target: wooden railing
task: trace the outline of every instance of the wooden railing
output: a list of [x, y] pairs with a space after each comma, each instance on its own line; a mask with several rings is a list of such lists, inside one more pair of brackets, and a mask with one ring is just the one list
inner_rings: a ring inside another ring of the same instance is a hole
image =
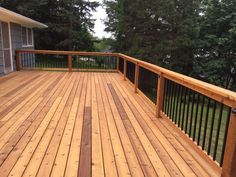
[[120, 58], [118, 70], [123, 74], [124, 80], [129, 80], [134, 86], [134, 91], [143, 94], [151, 100], [152, 100], [156, 108], [156, 114], [158, 118], [165, 118], [169, 119], [174, 123], [193, 141], [207, 154], [222, 167], [222, 176], [232, 177], [236, 175], [236, 171], [234, 167], [236, 166], [236, 113], [234, 108], [236, 108], [236, 93], [199, 80], [171, 71], [143, 61], [122, 54], [118, 54]]
[[75, 70], [86, 71], [88, 70], [93, 71], [117, 71], [117, 55], [112, 53], [85, 52], [63, 51], [40, 50], [16, 50], [16, 70], [23, 70], [21, 69], [28, 70], [66, 70], [71, 71]]
[[[126, 55], [115, 53], [78, 52], [58, 51], [19, 50], [16, 53], [16, 58], [17, 70], [26, 69], [55, 69], [57, 65], [44, 65], [39, 62], [46, 55], [61, 55], [66, 56], [67, 60], [63, 66], [56, 69], [65, 69], [71, 71], [76, 69], [83, 70], [94, 70], [119, 71], [123, 76], [124, 80], [129, 80], [132, 84], [134, 88], [134, 92], [143, 95], [151, 101], [156, 110], [156, 117], [163, 118], [171, 121], [181, 129], [186, 135], [186, 141], [191, 143], [192, 140], [196, 144], [195, 148], [207, 161], [212, 162], [214, 161], [219, 163], [212, 163], [222, 168], [222, 177], [236, 176], [236, 110], [236, 93], [196, 79], [171, 71], [166, 69], [131, 57]], [[27, 59], [23, 58], [30, 54], [33, 58], [33, 63], [27, 65]], [[86, 64], [76, 65], [76, 60], [91, 63], [90, 65]], [[37, 60], [37, 55], [44, 55]], [[103, 60], [102, 62], [98, 60]]]

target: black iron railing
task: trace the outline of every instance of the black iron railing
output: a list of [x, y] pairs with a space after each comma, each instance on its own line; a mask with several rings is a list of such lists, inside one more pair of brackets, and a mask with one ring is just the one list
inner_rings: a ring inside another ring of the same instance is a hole
[[[236, 151], [236, 113], [231, 112], [236, 106], [236, 93], [183, 75], [148, 63], [119, 53], [119, 68], [125, 79], [129, 80], [134, 84], [135, 92], [141, 92], [153, 102], [156, 106], [157, 117], [160, 117], [169, 119], [175, 124], [194, 142], [207, 154], [222, 167], [222, 175], [230, 175], [234, 174], [233, 171], [229, 171], [229, 169], [233, 169], [232, 164], [236, 162], [234, 158], [232, 150]], [[234, 148], [231, 148], [233, 144]]]
[[117, 67], [117, 56], [113, 54], [109, 53], [84, 52], [80, 52], [58, 51], [54, 51], [34, 50], [18, 50], [17, 53], [17, 66], [18, 70], [21, 69], [28, 69], [33, 70], [37, 69], [44, 70], [63, 70], [61, 69], [68, 70], [95, 70], [99, 71], [99, 70], [103, 71], [105, 70], [116, 71]]

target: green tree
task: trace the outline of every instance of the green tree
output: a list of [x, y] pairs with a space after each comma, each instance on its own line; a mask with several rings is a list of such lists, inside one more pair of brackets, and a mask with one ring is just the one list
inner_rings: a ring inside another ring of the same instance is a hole
[[104, 38], [100, 39], [96, 37], [94, 39], [94, 47], [96, 52], [111, 52], [111, 46], [114, 41], [112, 38]]
[[206, 11], [203, 15], [203, 20], [201, 26], [201, 33], [199, 43], [198, 56], [196, 62], [195, 72], [202, 75], [206, 81], [222, 86], [226, 88], [232, 89], [236, 90], [236, 60], [235, 56], [236, 44], [236, 1], [232, 0], [223, 0], [221, 1], [217, 0], [213, 0], [206, 3]]
[[90, 51], [94, 49], [93, 45], [92, 36], [90, 33], [92, 31], [94, 24], [94, 20], [90, 18], [92, 17], [91, 12], [94, 11], [99, 4], [96, 2], [90, 2], [83, 0], [57, 0], [59, 1], [51, 0], [27, 0], [29, 1], [21, 0], [6, 0], [1, 3], [2, 6], [44, 23], [49, 26], [47, 29], [39, 30], [35, 30], [35, 37], [36, 47], [42, 49], [49, 49], [72, 50], [86, 50]]
[[115, 48], [116, 49], [136, 57], [143, 58], [148, 61], [156, 64], [164, 66], [183, 73], [189, 73], [192, 71], [194, 54], [196, 44], [194, 40], [198, 37], [199, 31], [199, 27], [198, 20], [199, 22], [200, 1], [193, 0], [189, 1], [179, 0], [181, 1], [169, 0], [147, 0], [149, 1], [135, 0], [131, 1], [125, 0], [117, 0], [115, 1], [105, 1], [106, 7], [107, 7], [108, 19], [106, 22], [107, 27], [106, 30], [113, 32], [116, 39]]

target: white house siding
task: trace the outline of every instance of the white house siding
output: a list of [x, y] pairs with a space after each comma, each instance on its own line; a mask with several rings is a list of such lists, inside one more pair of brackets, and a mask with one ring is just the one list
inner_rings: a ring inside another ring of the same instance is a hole
[[1, 24], [1, 20], [0, 23], [0, 75], [4, 74], [4, 67], [3, 56], [2, 41], [2, 37]]

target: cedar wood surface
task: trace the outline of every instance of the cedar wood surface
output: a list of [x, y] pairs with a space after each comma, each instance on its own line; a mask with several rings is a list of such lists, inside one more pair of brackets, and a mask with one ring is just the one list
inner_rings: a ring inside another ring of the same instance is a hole
[[59, 177], [64, 176], [72, 177], [76, 176], [85, 177], [89, 176], [98, 177], [102, 176], [111, 177], [122, 177], [131, 176], [135, 177], [170, 176], [185, 176], [189, 177], [196, 176], [202, 177], [213, 176], [220, 176], [220, 169], [216, 170], [214, 166], [199, 155], [192, 146], [182, 141], [179, 130], [169, 121], [165, 119], [157, 119], [155, 115], [156, 110], [142, 96], [135, 94], [133, 88], [128, 82], [124, 81], [122, 76], [118, 73], [60, 72], [47, 72], [19, 71], [0, 78], [0, 176], [40, 176], [44, 177], [51, 176]]

